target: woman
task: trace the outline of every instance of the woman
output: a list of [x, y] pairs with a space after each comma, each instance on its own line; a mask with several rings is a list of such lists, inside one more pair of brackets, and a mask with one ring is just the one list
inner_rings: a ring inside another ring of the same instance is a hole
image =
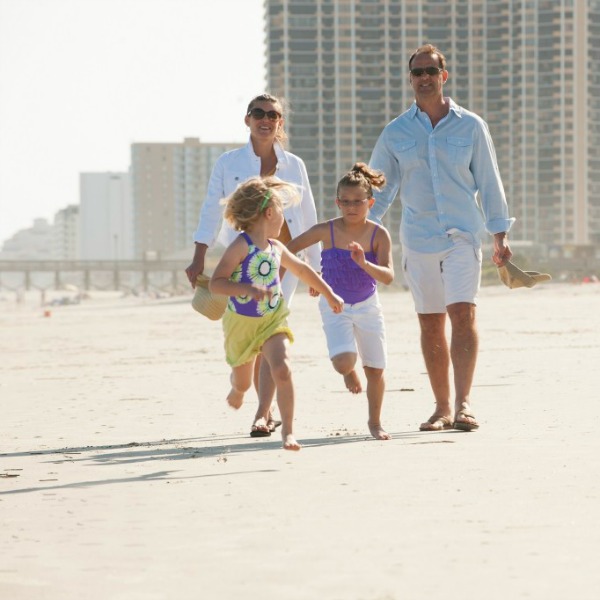
[[[285, 221], [278, 239], [285, 244], [317, 223], [317, 218], [315, 206], [304, 162], [300, 158], [284, 149], [287, 139], [284, 127], [284, 115], [282, 103], [277, 97], [262, 93], [249, 103], [244, 121], [250, 130], [250, 139], [245, 147], [224, 153], [217, 159], [210, 178], [206, 197], [201, 210], [199, 225], [194, 235], [195, 249], [193, 260], [186, 270], [189, 281], [194, 288], [197, 276], [204, 272], [206, 251], [217, 241], [226, 248], [235, 238], [237, 233], [226, 221], [221, 225], [224, 207], [220, 204], [220, 200], [231, 195], [238, 185], [252, 177], [273, 175], [285, 182], [296, 185], [301, 196], [300, 204], [288, 207], [284, 212]], [[297, 278], [286, 273], [282, 282], [283, 295], [289, 307], [297, 285]], [[320, 248], [315, 245], [306, 250], [307, 261], [316, 271], [320, 271]]]
[[[196, 277], [204, 272], [206, 251], [217, 242], [226, 247], [230, 245], [238, 234], [222, 217], [224, 209], [220, 202], [234, 192], [238, 185], [255, 176], [274, 176], [285, 182], [295, 185], [301, 197], [300, 202], [285, 209], [284, 214], [285, 220], [278, 238], [284, 245], [317, 223], [317, 218], [315, 206], [304, 162], [300, 158], [284, 149], [287, 139], [285, 129], [284, 108], [281, 100], [269, 94], [262, 94], [252, 99], [247, 108], [245, 122], [250, 131], [250, 138], [245, 147], [224, 153], [217, 159], [209, 181], [207, 193], [201, 211], [199, 224], [194, 236], [195, 248], [193, 260], [185, 270], [191, 285], [195, 287]], [[255, 376], [255, 386], [260, 389], [257, 416], [264, 413], [262, 407], [271, 405], [275, 386], [266, 365], [260, 368], [260, 383]], [[291, 273], [285, 273], [281, 282], [282, 294], [289, 308], [298, 280]], [[315, 271], [320, 272], [320, 249], [316, 244], [305, 251], [306, 260]], [[256, 437], [269, 435], [279, 423], [271, 420], [264, 426], [256, 426], [256, 418], [250, 435]]]

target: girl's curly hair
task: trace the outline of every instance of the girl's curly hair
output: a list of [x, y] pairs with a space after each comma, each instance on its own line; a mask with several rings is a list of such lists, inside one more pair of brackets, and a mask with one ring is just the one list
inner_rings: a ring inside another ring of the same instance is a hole
[[224, 218], [238, 231], [246, 231], [259, 220], [261, 216], [269, 207], [276, 206], [283, 210], [288, 206], [300, 202], [300, 196], [296, 187], [275, 177], [268, 177], [264, 178], [254, 177], [239, 185], [231, 195], [221, 202], [225, 205]]

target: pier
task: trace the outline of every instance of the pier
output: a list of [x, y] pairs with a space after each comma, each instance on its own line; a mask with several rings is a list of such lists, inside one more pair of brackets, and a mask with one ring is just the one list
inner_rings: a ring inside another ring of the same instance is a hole
[[9, 261], [0, 261], [0, 290], [16, 291], [77, 289], [82, 291], [101, 290], [122, 290], [126, 292], [159, 292], [178, 293], [190, 287], [184, 270], [186, 263], [174, 260], [155, 260], [80, 261], [60, 260], [37, 260]]

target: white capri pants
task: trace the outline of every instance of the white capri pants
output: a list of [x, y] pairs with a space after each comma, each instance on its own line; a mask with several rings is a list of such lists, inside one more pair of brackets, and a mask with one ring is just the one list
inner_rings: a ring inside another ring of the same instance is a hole
[[342, 353], [351, 353], [358, 354], [361, 358], [363, 366], [381, 369], [386, 368], [387, 350], [384, 320], [381, 306], [377, 291], [366, 300], [355, 304], [344, 304], [343, 312], [336, 314], [332, 311], [324, 297], [320, 296], [319, 305], [323, 327], [326, 336], [330, 360]]

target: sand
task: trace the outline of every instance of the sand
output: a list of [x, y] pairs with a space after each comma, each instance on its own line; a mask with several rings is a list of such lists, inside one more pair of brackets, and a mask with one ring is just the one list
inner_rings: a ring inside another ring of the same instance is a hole
[[295, 298], [291, 323], [297, 337], [291, 351], [297, 395], [295, 433], [304, 446], [300, 453], [283, 452], [279, 436], [253, 440], [248, 435], [257, 400], [253, 391], [238, 413], [225, 406], [229, 372], [223, 358], [220, 325], [192, 312], [187, 298], [153, 300], [98, 293], [78, 305], [54, 306], [46, 317], [35, 296], [18, 305], [6, 298], [0, 305], [0, 393], [2, 425], [0, 448], [0, 599], [5, 600], [124, 600], [282, 598], [287, 600], [524, 599], [596, 599], [600, 582], [597, 557], [600, 546], [600, 439], [598, 421], [600, 350], [600, 285], [548, 284], [529, 289], [483, 288], [478, 309], [481, 345], [472, 406], [482, 428], [476, 432], [419, 433], [418, 425], [432, 413], [433, 401], [420, 354], [417, 324], [409, 294], [398, 288], [382, 293], [389, 340], [389, 364], [382, 422], [394, 439], [386, 442], [369, 438], [365, 395], [351, 396], [328, 363], [316, 302], [301, 290]]

